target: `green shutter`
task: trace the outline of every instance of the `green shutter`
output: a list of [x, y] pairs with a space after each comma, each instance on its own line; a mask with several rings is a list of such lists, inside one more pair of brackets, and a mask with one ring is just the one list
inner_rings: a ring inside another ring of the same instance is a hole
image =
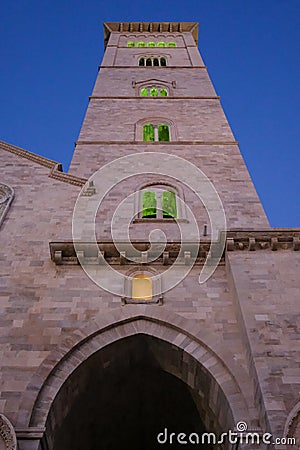
[[169, 129], [168, 125], [164, 124], [160, 124], [159, 126], [158, 124], [158, 140], [161, 141], [170, 141], [169, 133]]
[[156, 43], [154, 42], [148, 42], [147, 46], [148, 44], [148, 47], [156, 47]]
[[168, 42], [167, 46], [168, 44], [168, 47], [176, 47], [176, 42]]
[[135, 43], [131, 41], [130, 40], [127, 44], [127, 47], [135, 47]]
[[137, 47], [146, 47], [146, 43], [141, 41], [137, 43]]
[[168, 93], [167, 89], [163, 88], [164, 89], [160, 89], [160, 96], [168, 96]]
[[145, 218], [155, 218], [156, 216], [156, 196], [155, 192], [151, 191], [144, 191], [142, 197], [142, 217]]
[[168, 217], [173, 218], [177, 218], [177, 217], [176, 196], [174, 192], [170, 190], [162, 192], [162, 203], [163, 217], [168, 218]]
[[166, 43], [164, 42], [158, 42], [157, 47], [166, 47]]
[[154, 141], [154, 126], [151, 124], [145, 124], [143, 127], [143, 141], [146, 142], [150, 142]]

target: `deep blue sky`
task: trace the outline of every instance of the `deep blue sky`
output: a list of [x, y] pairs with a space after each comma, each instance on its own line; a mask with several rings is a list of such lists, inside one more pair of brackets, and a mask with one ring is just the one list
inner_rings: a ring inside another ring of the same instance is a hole
[[0, 55], [1, 59], [0, 82], [0, 139], [61, 162], [67, 170], [97, 73], [103, 54], [103, 21], [200, 21], [199, 47], [225, 111], [272, 226], [277, 227], [300, 227], [299, 188], [300, 148], [299, 140], [300, 126], [300, 0], [209, 0], [161, 1], [113, 0], [109, 1], [89, 0], [13, 0], [0, 2]]

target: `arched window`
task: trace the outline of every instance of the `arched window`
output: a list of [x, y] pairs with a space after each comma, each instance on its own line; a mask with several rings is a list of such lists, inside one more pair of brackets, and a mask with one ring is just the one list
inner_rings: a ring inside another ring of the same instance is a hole
[[139, 58], [138, 63], [139, 66], [157, 66], [155, 67], [164, 66], [164, 68], [167, 64], [166, 58], [164, 57], [155, 56], [148, 57], [144, 56]]
[[157, 47], [166, 47], [166, 43], [164, 42], [158, 42], [157, 45]]
[[152, 141], [161, 142], [169, 142], [170, 140], [169, 125], [167, 124], [144, 124], [143, 127], [143, 141], [146, 142], [154, 142]]
[[168, 142], [170, 141], [169, 126], [166, 124], [159, 124], [158, 127], [158, 141], [163, 142]]
[[150, 81], [148, 85], [142, 84], [142, 87], [140, 81], [133, 86], [137, 88], [137, 93], [139, 96], [146, 97], [150, 96], [153, 97], [167, 97], [169, 94], [169, 88], [163, 86], [158, 84], [150, 83]]
[[135, 47], [135, 43], [131, 41], [130, 40], [127, 44], [127, 47]]
[[155, 97], [159, 96], [158, 95], [158, 89], [155, 87], [154, 87], [150, 89], [150, 96]]
[[143, 127], [143, 141], [146, 142], [151, 142], [155, 140], [154, 131], [154, 126], [151, 124], [145, 124]]
[[135, 300], [152, 300], [153, 292], [152, 284], [152, 280], [150, 276], [145, 274], [135, 274], [132, 280], [132, 299]]
[[156, 43], [154, 42], [148, 42], [148, 47], [153, 47], [151, 48], [156, 47]]
[[137, 43], [137, 47], [146, 47], [146, 43], [142, 41], [141, 41]]
[[142, 195], [142, 217], [152, 218], [156, 218], [157, 208], [156, 194], [155, 191], [144, 191]]
[[146, 88], [142, 88], [140, 91], [140, 95], [145, 97], [146, 96], [150, 95], [149, 94], [148, 89]]
[[178, 217], [177, 213], [176, 196], [175, 191], [171, 189], [166, 189], [166, 186], [151, 186], [151, 189], [142, 191], [142, 206], [141, 217], [145, 219], [160, 219], [171, 218], [173, 219]]
[[169, 190], [162, 192], [162, 201], [161, 199], [162, 206], [163, 218], [176, 218], [177, 216], [176, 196], [174, 191], [170, 190]]
[[176, 47], [176, 42], [168, 42], [167, 46], [170, 47]]
[[161, 277], [157, 271], [152, 267], [148, 267], [141, 270], [134, 269], [130, 269], [127, 273], [124, 279], [124, 293], [122, 300], [123, 305], [128, 304], [145, 303], [156, 304], [161, 305], [163, 300], [161, 285]]

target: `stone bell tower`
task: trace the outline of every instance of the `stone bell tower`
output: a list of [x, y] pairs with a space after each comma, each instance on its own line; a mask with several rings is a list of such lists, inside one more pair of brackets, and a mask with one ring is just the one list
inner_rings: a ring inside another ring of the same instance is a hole
[[[0, 268], [1, 272], [0, 369], [0, 449], [53, 450], [144, 449], [194, 447], [203, 442], [205, 449], [289, 449], [294, 435], [300, 439], [299, 358], [299, 272], [300, 229], [271, 229], [198, 48], [198, 24], [189, 22], [125, 23], [104, 23], [105, 52], [76, 145], [69, 172], [63, 174], [59, 164], [6, 143], [0, 142], [0, 164], [4, 169], [0, 186]], [[238, 433], [234, 443], [222, 434], [230, 431]], [[254, 434], [253, 440], [245, 440], [247, 431]], [[210, 276], [201, 277], [205, 266]], [[221, 248], [218, 259], [214, 251]]]

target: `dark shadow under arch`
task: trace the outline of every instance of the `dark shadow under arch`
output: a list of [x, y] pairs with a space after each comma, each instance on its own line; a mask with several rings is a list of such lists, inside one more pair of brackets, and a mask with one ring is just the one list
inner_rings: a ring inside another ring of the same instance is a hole
[[[43, 450], [52, 449], [51, 439], [66, 416], [72, 405], [72, 394], [78, 392], [78, 387], [70, 388], [69, 382], [78, 368], [84, 369], [85, 365], [97, 354], [104, 358], [101, 364], [106, 368], [110, 360], [104, 356], [116, 343], [130, 337], [147, 336], [149, 342], [158, 342], [156, 357], [161, 369], [178, 378], [188, 387], [207, 429], [223, 431], [233, 427], [242, 416], [250, 425], [252, 423], [251, 410], [247, 405], [247, 377], [241, 366], [234, 361], [229, 350], [216, 340], [213, 334], [200, 330], [196, 321], [187, 320], [169, 311], [149, 305], [136, 305], [118, 309], [107, 315], [100, 314], [83, 329], [74, 332], [61, 345], [46, 358], [32, 378], [23, 396], [20, 411], [20, 423], [24, 424], [23, 416], [28, 419], [29, 429], [43, 430], [46, 425], [47, 430], [43, 438]], [[59, 397], [64, 400], [60, 402], [59, 414], [53, 414], [55, 402]], [[31, 402], [33, 408], [27, 408]], [[26, 413], [31, 411], [31, 417]], [[49, 446], [44, 444], [49, 440]]]
[[[96, 353], [76, 369], [63, 386], [54, 401], [47, 422], [47, 449], [52, 450], [108, 450], [117, 450], [121, 448], [136, 450], [150, 450], [163, 447], [157, 443], [157, 434], [162, 433], [161, 439], [172, 440], [172, 445], [162, 445], [168, 448], [182, 448], [182, 444], [176, 444], [176, 437], [170, 437], [170, 433], [197, 433], [200, 437], [206, 429], [201, 419], [201, 412], [193, 399], [195, 392], [176, 376], [171, 374], [172, 368], [168, 371], [166, 356], [169, 352], [169, 345], [155, 338], [140, 334], [122, 339]], [[174, 364], [174, 355], [170, 355], [169, 365]], [[204, 445], [202, 449], [211, 449], [211, 445]], [[185, 449], [194, 447], [185, 445]], [[175, 358], [182, 358], [177, 354]]]

